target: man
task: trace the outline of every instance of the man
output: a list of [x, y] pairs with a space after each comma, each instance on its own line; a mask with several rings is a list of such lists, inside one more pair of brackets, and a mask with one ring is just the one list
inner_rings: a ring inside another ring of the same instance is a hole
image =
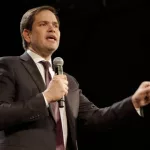
[[[59, 45], [60, 36], [59, 25], [59, 21], [55, 9], [49, 6], [41, 6], [27, 11], [23, 16], [20, 24], [20, 28], [25, 52], [23, 55], [15, 57], [4, 57], [0, 58], [0, 150], [63, 150], [67, 149], [74, 150], [78, 150], [77, 145], [76, 126], [77, 120], [82, 122], [85, 128], [92, 128], [96, 130], [102, 130], [106, 128], [112, 127], [125, 118], [129, 118], [135, 116], [139, 116], [136, 110], [150, 103], [150, 82], [143, 82], [132, 96], [112, 105], [109, 107], [99, 109], [83, 95], [76, 80], [71, 76], [66, 73], [63, 75], [56, 75], [52, 69], [51, 58], [52, 55]], [[50, 63], [48, 69], [51, 74], [47, 74], [52, 78], [47, 83], [48, 77], [46, 74], [46, 69], [43, 63], [44, 60]], [[65, 95], [65, 106], [59, 109], [57, 101], [61, 99]]]

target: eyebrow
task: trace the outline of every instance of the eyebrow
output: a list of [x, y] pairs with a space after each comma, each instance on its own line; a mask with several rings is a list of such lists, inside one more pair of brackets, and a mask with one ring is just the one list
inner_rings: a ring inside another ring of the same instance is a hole
[[[49, 21], [45, 21], [44, 20], [37, 22], [38, 24], [44, 22], [45, 23], [49, 23]], [[58, 24], [59, 26], [59, 22], [55, 21], [54, 21], [51, 23]]]

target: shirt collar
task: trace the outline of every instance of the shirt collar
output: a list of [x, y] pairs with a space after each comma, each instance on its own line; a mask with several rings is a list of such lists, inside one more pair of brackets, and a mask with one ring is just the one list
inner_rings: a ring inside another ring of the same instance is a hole
[[[39, 62], [44, 60], [45, 62], [45, 59], [39, 55], [28, 49], [27, 52], [33, 60], [35, 63], [39, 63]], [[52, 66], [51, 57], [50, 60], [48, 60]]]

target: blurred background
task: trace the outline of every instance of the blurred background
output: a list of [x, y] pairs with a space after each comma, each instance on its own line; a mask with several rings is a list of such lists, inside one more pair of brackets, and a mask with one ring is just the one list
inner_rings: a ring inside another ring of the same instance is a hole
[[[61, 36], [60, 46], [53, 56], [61, 56], [64, 60], [64, 71], [74, 76], [80, 84], [80, 87], [85, 95], [95, 104], [100, 107], [108, 106], [133, 94], [142, 81], [150, 80], [150, 10], [150, 2], [146, 0], [71, 0], [22, 0], [18, 1], [6, 1], [1, 4], [1, 11], [0, 9], [1, 17], [1, 44], [0, 57], [10, 55], [14, 56], [17, 55], [21, 55], [24, 51], [22, 47], [22, 43], [19, 28], [22, 15], [30, 8], [42, 5], [51, 5], [57, 8], [59, 12]], [[115, 129], [111, 129], [108, 131], [96, 132], [86, 131], [81, 126], [78, 131], [79, 143], [79, 149], [90, 149], [94, 150], [97, 149], [118, 149], [129, 148], [146, 150], [146, 146], [149, 146], [149, 138], [145, 138], [150, 134], [149, 118], [150, 110], [149, 106], [144, 108], [145, 118], [139, 119], [136, 121], [131, 120], [123, 121], [121, 125]]]

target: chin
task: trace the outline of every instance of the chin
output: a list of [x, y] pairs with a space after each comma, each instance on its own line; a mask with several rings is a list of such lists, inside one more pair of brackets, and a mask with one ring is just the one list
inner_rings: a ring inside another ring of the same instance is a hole
[[48, 52], [52, 52], [56, 51], [57, 47], [50, 47], [49, 49], [48, 47]]

